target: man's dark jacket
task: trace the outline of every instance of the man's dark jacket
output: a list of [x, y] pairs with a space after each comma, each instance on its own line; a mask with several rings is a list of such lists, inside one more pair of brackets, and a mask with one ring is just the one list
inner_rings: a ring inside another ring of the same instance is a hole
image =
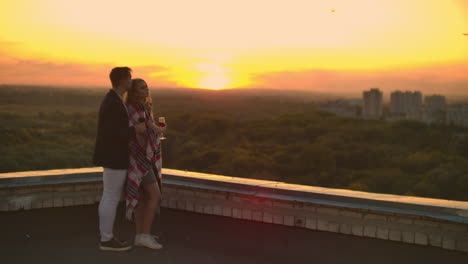
[[106, 95], [100, 106], [96, 141], [93, 159], [94, 164], [105, 168], [120, 169], [128, 169], [129, 159], [128, 147], [130, 138], [135, 135], [135, 131], [133, 127], [129, 127], [129, 123], [127, 111], [121, 99], [117, 93], [111, 89]]

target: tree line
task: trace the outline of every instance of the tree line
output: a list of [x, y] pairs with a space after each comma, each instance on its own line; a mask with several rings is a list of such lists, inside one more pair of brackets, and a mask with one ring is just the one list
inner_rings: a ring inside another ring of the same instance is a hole
[[[162, 91], [154, 94], [156, 116], [165, 116], [168, 123], [167, 140], [163, 142], [163, 166], [169, 168], [226, 175], [230, 176], [271, 180], [300, 184], [375, 192], [460, 200], [468, 200], [468, 129], [450, 126], [427, 125], [416, 121], [387, 122], [335, 116], [318, 110], [315, 101], [281, 96], [263, 96], [259, 94], [197, 92], [193, 94], [182, 92]], [[97, 123], [97, 110], [105, 91], [75, 92], [55, 90], [42, 93], [35, 97], [47, 96], [51, 100], [41, 104], [41, 100], [32, 101], [22, 100], [12, 92], [3, 98], [0, 119], [3, 125], [0, 129], [0, 149], [3, 154], [0, 160], [0, 172], [86, 167], [93, 166], [91, 162]], [[74, 109], [66, 103], [74, 99]], [[9, 96], [15, 99], [7, 103]], [[55, 96], [62, 99], [54, 101]]]

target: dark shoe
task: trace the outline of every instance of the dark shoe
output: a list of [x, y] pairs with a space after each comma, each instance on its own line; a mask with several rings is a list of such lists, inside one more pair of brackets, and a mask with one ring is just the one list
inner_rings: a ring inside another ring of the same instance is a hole
[[126, 242], [120, 242], [114, 238], [109, 241], [102, 242], [102, 240], [99, 244], [99, 249], [105, 251], [127, 251], [131, 249], [133, 247]]

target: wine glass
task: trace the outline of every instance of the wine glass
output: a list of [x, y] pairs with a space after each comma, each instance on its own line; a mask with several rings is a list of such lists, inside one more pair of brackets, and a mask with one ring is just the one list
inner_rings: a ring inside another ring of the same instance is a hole
[[[158, 126], [161, 127], [165, 127], [166, 125], [165, 117], [159, 117], [158, 120]], [[162, 132], [161, 135], [160, 140], [165, 140], [166, 138], [166, 136], [165, 138]]]

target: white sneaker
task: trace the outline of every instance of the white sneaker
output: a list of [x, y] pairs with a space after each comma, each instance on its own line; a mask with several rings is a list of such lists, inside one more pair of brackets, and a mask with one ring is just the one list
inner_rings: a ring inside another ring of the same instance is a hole
[[[139, 243], [140, 237], [144, 234], [137, 234], [136, 236], [135, 234], [134, 243], [135, 244]], [[151, 234], [149, 235], [152, 236], [156, 241], [157, 242], [161, 244], [159, 236]]]
[[154, 249], [162, 249], [163, 246], [155, 240], [155, 239], [152, 235], [148, 234], [139, 234], [141, 235], [136, 235], [135, 240], [134, 242], [135, 246], [140, 246], [149, 248]]

